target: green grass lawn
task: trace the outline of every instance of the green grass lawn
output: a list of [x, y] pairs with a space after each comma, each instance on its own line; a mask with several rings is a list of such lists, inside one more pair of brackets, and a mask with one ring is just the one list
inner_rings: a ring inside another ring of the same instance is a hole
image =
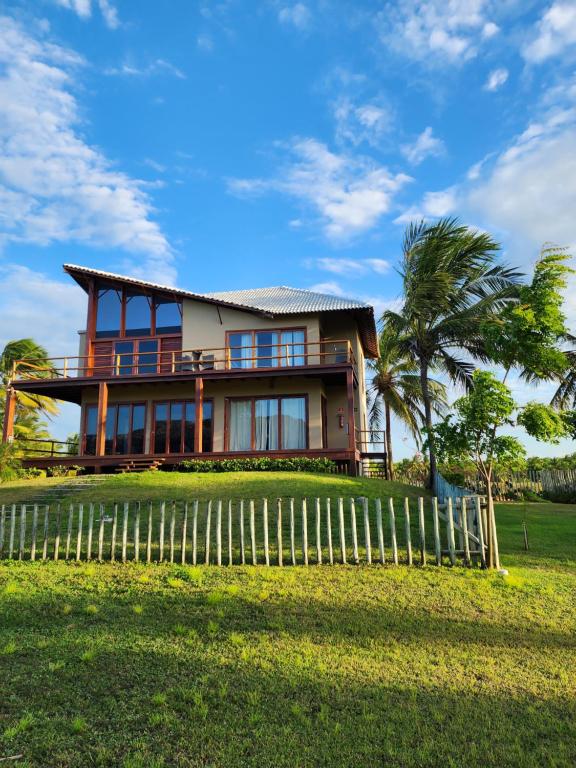
[[[507, 578], [473, 569], [393, 566], [236, 567], [3, 562], [0, 566], [0, 757], [23, 754], [18, 766], [143, 766], [422, 766], [574, 766], [576, 759], [576, 508], [568, 505], [512, 504], [497, 507], [502, 558], [510, 573]], [[166, 475], [115, 477], [81, 497], [116, 499], [307, 496], [418, 496], [421, 490], [344, 477], [292, 475]], [[0, 487], [1, 503], [34, 495], [39, 489], [15, 484]], [[527, 521], [530, 549], [523, 551], [522, 519]]]

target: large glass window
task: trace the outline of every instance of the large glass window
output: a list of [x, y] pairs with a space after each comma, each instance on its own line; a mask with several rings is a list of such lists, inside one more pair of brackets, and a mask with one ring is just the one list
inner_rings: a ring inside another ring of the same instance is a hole
[[156, 299], [156, 334], [175, 334], [181, 332], [182, 324], [182, 307], [181, 303], [162, 299]]
[[[193, 453], [194, 449], [196, 422], [195, 403], [191, 401], [173, 401], [164, 403], [156, 403], [154, 412], [155, 416], [154, 453]], [[203, 401], [203, 439], [202, 452], [210, 452], [212, 448], [212, 401]]]
[[137, 404], [127, 403], [108, 405], [105, 432], [105, 455], [113, 455], [144, 454], [145, 438], [146, 405], [142, 403]]
[[143, 404], [137, 404], [133, 406], [132, 415], [131, 440], [131, 448], [130, 452], [133, 454], [140, 454], [144, 453], [145, 445], [145, 433], [146, 411], [146, 406]]
[[139, 293], [127, 292], [125, 299], [126, 304], [125, 317], [125, 336], [147, 336], [151, 335], [151, 300], [149, 297]]
[[123, 341], [119, 342], [115, 342], [115, 357], [114, 366], [116, 375], [132, 375], [133, 371], [134, 358], [133, 354], [134, 350], [134, 342], [130, 341]]
[[228, 435], [228, 451], [271, 451], [280, 449], [287, 450], [302, 450], [307, 448], [307, 419], [306, 398], [302, 396], [295, 397], [253, 398], [239, 400], [231, 400], [229, 404]]
[[98, 297], [96, 327], [96, 338], [114, 337], [120, 335], [121, 325], [122, 303], [122, 292], [115, 289], [109, 288], [98, 290]]
[[233, 332], [228, 335], [228, 344], [230, 364], [231, 368], [278, 367], [305, 365], [305, 329], [285, 330]]
[[140, 340], [138, 343], [138, 374], [156, 373], [158, 369], [158, 340]]

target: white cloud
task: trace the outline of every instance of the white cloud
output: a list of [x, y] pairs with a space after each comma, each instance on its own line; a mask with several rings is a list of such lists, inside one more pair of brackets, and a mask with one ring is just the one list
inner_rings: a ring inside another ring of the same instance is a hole
[[490, 91], [495, 91], [499, 89], [507, 81], [509, 74], [508, 70], [504, 68], [497, 68], [490, 73], [486, 82], [483, 89]]
[[338, 283], [334, 282], [320, 282], [322, 283], [317, 283], [309, 287], [308, 290], [319, 293], [323, 293], [336, 296], [344, 296], [345, 294], [343, 289]]
[[488, 0], [400, 0], [395, 0], [386, 4], [385, 8], [377, 15], [377, 24], [383, 43], [405, 56], [420, 60], [426, 63], [446, 63], [457, 64], [476, 55], [481, 41], [493, 37], [498, 31], [497, 25], [488, 18], [490, 4]]
[[444, 153], [445, 147], [442, 140], [433, 136], [432, 128], [429, 126], [418, 136], [414, 143], [401, 146], [401, 151], [411, 164], [418, 165], [429, 156], [438, 156]]
[[180, 79], [187, 79], [184, 72], [169, 62], [160, 58], [158, 58], [148, 64], [139, 66], [129, 60], [125, 60], [120, 66], [105, 68], [104, 74], [112, 76], [143, 77], [165, 74], [171, 75]]
[[212, 36], [206, 33], [202, 33], [197, 36], [196, 41], [197, 48], [202, 51], [208, 53], [212, 51], [214, 47], [214, 42]]
[[576, 3], [572, 0], [559, 0], [551, 5], [542, 16], [538, 23], [535, 36], [523, 49], [524, 58], [531, 63], [539, 63], [551, 57], [561, 54], [570, 46], [576, 44]]
[[117, 9], [109, 0], [80, 0], [54, 0], [61, 7], [74, 11], [80, 18], [87, 20], [92, 16], [93, 6], [98, 7], [103, 18], [107, 26], [112, 29], [118, 28], [119, 24]]
[[311, 21], [311, 13], [308, 7], [302, 3], [297, 3], [291, 6], [286, 6], [280, 9], [278, 15], [280, 22], [287, 25], [291, 25], [301, 30], [307, 29]]
[[390, 270], [390, 264], [387, 260], [375, 258], [357, 260], [353, 259], [325, 257], [316, 260], [314, 264], [318, 269], [345, 276], [355, 276], [359, 277], [372, 272], [379, 274], [384, 274]]
[[276, 191], [290, 196], [311, 209], [316, 213], [325, 236], [334, 241], [342, 241], [373, 228], [382, 216], [389, 211], [394, 195], [412, 179], [403, 173], [394, 174], [367, 158], [333, 153], [322, 143], [312, 138], [297, 138], [287, 146], [292, 159], [281, 170], [277, 176], [271, 179], [234, 179], [229, 181], [229, 191], [238, 194], [261, 194], [268, 191]]
[[391, 111], [382, 105], [372, 102], [356, 104], [348, 97], [340, 97], [334, 105], [334, 116], [336, 124], [335, 133], [337, 142], [349, 142], [355, 146], [365, 142], [372, 146], [378, 146], [383, 136], [389, 132], [393, 123]]
[[10, 18], [2, 18], [0, 25], [0, 163], [0, 229], [4, 242], [21, 242], [45, 245], [56, 242], [70, 242], [122, 249], [142, 256], [132, 270], [139, 273], [145, 272], [151, 280], [158, 271], [164, 280], [174, 280], [173, 259], [170, 247], [158, 224], [152, 220], [152, 205], [142, 183], [115, 169], [102, 152], [86, 143], [78, 132], [80, 121], [78, 105], [72, 91], [81, 60], [74, 52], [33, 37]]
[[404, 224], [416, 221], [447, 216], [455, 212], [458, 204], [458, 191], [456, 185], [444, 190], [433, 192], [427, 192], [424, 196], [419, 206], [411, 206], [393, 221], [397, 224]]

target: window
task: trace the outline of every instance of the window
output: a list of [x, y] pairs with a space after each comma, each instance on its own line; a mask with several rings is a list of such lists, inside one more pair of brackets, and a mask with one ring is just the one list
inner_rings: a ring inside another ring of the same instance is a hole
[[150, 295], [128, 288], [118, 288], [102, 285], [97, 291], [96, 324], [96, 338], [131, 337], [148, 337], [154, 335], [173, 335], [180, 334], [182, 329], [182, 303], [173, 299]]
[[138, 374], [155, 373], [157, 372], [158, 364], [158, 340], [140, 340], [138, 343], [138, 350], [137, 354], [138, 364]]
[[114, 367], [117, 375], [132, 375], [133, 364], [134, 360], [133, 354], [134, 350], [134, 342], [131, 341], [115, 342], [115, 356]]
[[[154, 404], [154, 453], [160, 454], [169, 453], [193, 453], [194, 449], [196, 422], [195, 403], [191, 401], [173, 401]], [[203, 414], [202, 435], [203, 441], [202, 452], [208, 452], [212, 451], [212, 401], [203, 401]]]
[[111, 288], [98, 290], [97, 320], [96, 318], [96, 338], [114, 337], [120, 335], [121, 329], [122, 303], [122, 292]]
[[182, 306], [180, 302], [176, 302], [169, 300], [157, 299], [155, 307], [156, 321], [156, 334], [173, 334], [180, 333], [182, 328]]
[[[105, 455], [115, 455], [140, 454], [144, 453], [145, 439], [146, 406], [142, 403], [108, 404], [105, 431]], [[85, 410], [84, 433], [84, 454], [89, 455], [96, 455], [97, 415], [98, 409], [96, 405], [88, 405]]]
[[151, 322], [152, 318], [151, 305], [151, 301], [148, 296], [139, 293], [135, 293], [127, 291], [125, 298], [125, 336], [147, 336], [151, 335]]
[[275, 367], [281, 367], [305, 365], [305, 350], [306, 334], [304, 329], [289, 329], [287, 330], [257, 331], [234, 332], [228, 333], [228, 345], [230, 365], [232, 368]]
[[235, 399], [229, 400], [228, 439], [228, 451], [249, 451], [300, 450], [306, 449], [308, 442], [307, 406], [305, 396], [287, 397]]

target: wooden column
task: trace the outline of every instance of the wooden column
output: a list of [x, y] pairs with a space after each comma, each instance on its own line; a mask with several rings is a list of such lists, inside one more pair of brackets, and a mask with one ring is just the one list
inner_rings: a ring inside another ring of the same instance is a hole
[[356, 445], [355, 426], [354, 403], [354, 375], [353, 370], [350, 366], [346, 373], [347, 397], [347, 413], [348, 435], [348, 449], [352, 454], [349, 460], [349, 474], [353, 476], [357, 475], [357, 469], [355, 455]]
[[96, 328], [97, 298], [97, 291], [94, 280], [90, 280], [88, 299], [87, 320], [85, 342], [85, 351], [86, 359], [83, 361], [79, 361], [78, 367], [84, 369], [84, 375], [93, 376], [94, 356], [94, 343]]
[[11, 441], [14, 435], [14, 423], [17, 399], [15, 390], [9, 385], [6, 390], [6, 397], [4, 419], [3, 425], [2, 442], [5, 443]]
[[96, 456], [103, 456], [105, 453], [105, 447], [106, 425], [108, 402], [108, 384], [105, 382], [100, 382], [98, 392], [97, 430], [96, 433]]
[[195, 453], [203, 453], [203, 379], [198, 377], [195, 381], [195, 427], [194, 450]]

